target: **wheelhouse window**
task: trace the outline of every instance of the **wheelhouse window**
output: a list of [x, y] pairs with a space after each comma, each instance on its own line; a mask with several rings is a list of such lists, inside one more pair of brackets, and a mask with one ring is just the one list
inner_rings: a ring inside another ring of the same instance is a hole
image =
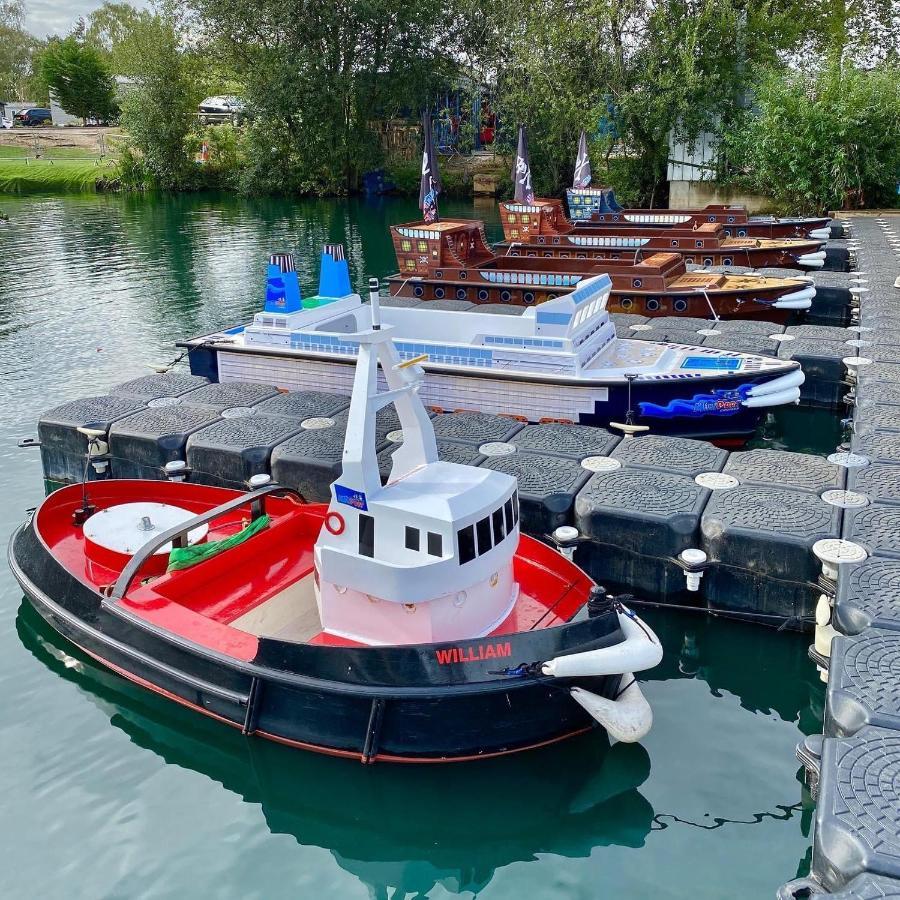
[[519, 518], [519, 502], [518, 493], [515, 489], [512, 499], [513, 505], [513, 510], [514, 524], [518, 524]]
[[459, 561], [461, 565], [473, 560], [476, 556], [474, 525], [469, 525], [460, 529], [457, 533], [457, 546]]
[[429, 555], [439, 557], [443, 556], [442, 545], [442, 537], [439, 533], [428, 532], [427, 539], [427, 551]]
[[406, 549], [414, 551], [419, 551], [420, 547], [420, 534], [419, 529], [409, 526], [405, 526], [405, 545]]
[[513, 530], [515, 524], [513, 514], [513, 504], [511, 496], [505, 501], [503, 509], [504, 513], [505, 523], [507, 534]]
[[370, 558], [374, 558], [374, 517], [360, 513], [359, 518], [359, 530], [358, 551], [360, 556], [365, 556]]
[[490, 550], [493, 546], [492, 542], [490, 517], [485, 517], [477, 522], [476, 527], [478, 550], [478, 555], [482, 555]]
[[494, 538], [495, 544], [498, 544], [504, 540], [506, 535], [504, 524], [504, 517], [502, 508], [501, 508], [494, 511], [492, 515]]

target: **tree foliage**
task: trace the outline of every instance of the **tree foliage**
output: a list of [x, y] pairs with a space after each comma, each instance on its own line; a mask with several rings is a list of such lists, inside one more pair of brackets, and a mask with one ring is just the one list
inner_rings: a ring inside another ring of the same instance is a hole
[[84, 23], [83, 38], [85, 44], [94, 48], [103, 56], [110, 71], [115, 75], [133, 74], [135, 61], [133, 51], [137, 45], [140, 34], [152, 28], [154, 14], [144, 8], [140, 10], [127, 3], [121, 2], [107, 2], [91, 13]]
[[389, 118], [402, 110], [414, 113], [424, 105], [447, 64], [438, 41], [446, 15], [444, 0], [336, 0], [266, 0], [252, 5], [240, 0], [196, 0], [195, 6], [208, 40], [228, 58], [245, 82], [245, 94], [256, 121], [250, 132], [248, 182], [259, 189], [335, 192], [354, 187], [359, 173], [380, 163], [380, 147], [370, 124], [377, 118]]
[[533, 168], [539, 190], [557, 193], [569, 180], [578, 133], [583, 127], [592, 137], [595, 171], [600, 178], [620, 178], [627, 200], [657, 204], [663, 197], [670, 132], [689, 140], [745, 104], [747, 80], [752, 66], [771, 64], [819, 32], [816, 6], [787, 0], [536, 0], [498, 10], [485, 3], [484, 15], [495, 19], [501, 47], [487, 45], [496, 63], [499, 112], [507, 124], [524, 122], [531, 127]]
[[[152, 182], [166, 189], [179, 189], [193, 186], [196, 178], [188, 139], [196, 120], [195, 114], [199, 98], [183, 49], [183, 24], [171, 10], [164, 11], [143, 22], [122, 41], [120, 52], [129, 61], [128, 72], [135, 82], [123, 96], [121, 122], [129, 135], [132, 147], [139, 152], [143, 160], [143, 169]], [[130, 169], [136, 169], [133, 154], [128, 161]]]
[[1, 0], [0, 5], [0, 100], [28, 101], [39, 102], [45, 99], [45, 90], [39, 80], [34, 77], [33, 58], [43, 43], [27, 32], [24, 27], [25, 6], [23, 0]]
[[759, 193], [773, 198], [784, 212], [817, 212], [828, 209], [888, 205], [896, 202], [895, 188], [900, 175], [900, 85], [896, 70], [884, 64], [866, 72], [836, 60], [817, 72], [771, 72], [761, 78], [756, 88], [754, 108], [736, 119], [725, 133], [724, 144], [732, 178]]
[[40, 76], [64, 110], [77, 117], [107, 120], [117, 114], [115, 82], [99, 53], [93, 48], [82, 43], [74, 34], [64, 39], [53, 38], [39, 56]]

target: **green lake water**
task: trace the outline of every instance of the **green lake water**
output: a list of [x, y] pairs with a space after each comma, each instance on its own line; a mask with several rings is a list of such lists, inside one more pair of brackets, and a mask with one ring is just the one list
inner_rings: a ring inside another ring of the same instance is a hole
[[[378, 898], [611, 898], [765, 898], [808, 866], [811, 807], [803, 795], [793, 748], [802, 735], [820, 729], [824, 691], [806, 654], [809, 637], [685, 612], [655, 611], [646, 616], [665, 644], [665, 662], [642, 680], [656, 720], [643, 746], [609, 746], [601, 734], [505, 760], [424, 768], [358, 765], [248, 739], [101, 671], [50, 631], [27, 605], [7, 568], [0, 569], [0, 847], [0, 898]], [[46, 408], [149, 372], [145, 365], [174, 358], [174, 339], [248, 319], [260, 306], [268, 252], [294, 250], [303, 286], [314, 287], [322, 242], [345, 242], [355, 285], [395, 270], [387, 224], [416, 219], [414, 203], [243, 201], [222, 198], [85, 196], [3, 200], [10, 222], [0, 226], [0, 370], [3, 390], [0, 402], [0, 536], [4, 540], [44, 494], [38, 452], [15, 447]], [[833, 416], [791, 409], [761, 430], [754, 444], [828, 453], [838, 438]], [[442, 212], [486, 218], [490, 238], [500, 237], [495, 206], [445, 203]]]

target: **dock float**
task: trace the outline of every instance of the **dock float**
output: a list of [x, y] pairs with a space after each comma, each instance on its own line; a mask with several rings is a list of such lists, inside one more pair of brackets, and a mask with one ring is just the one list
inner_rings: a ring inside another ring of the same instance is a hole
[[851, 276], [856, 303], [854, 322], [859, 335], [856, 358], [851, 361], [852, 438], [846, 458], [848, 499], [839, 543], [818, 548], [823, 561], [822, 594], [817, 611], [816, 641], [809, 654], [828, 681], [822, 734], [807, 737], [796, 752], [806, 770], [807, 783], [817, 803], [810, 877], [786, 883], [777, 894], [781, 900], [827, 894], [836, 897], [877, 898], [900, 897], [900, 291], [894, 285], [900, 271], [896, 235], [900, 230], [900, 215], [882, 217], [853, 216], [849, 246], [856, 259], [859, 274]]

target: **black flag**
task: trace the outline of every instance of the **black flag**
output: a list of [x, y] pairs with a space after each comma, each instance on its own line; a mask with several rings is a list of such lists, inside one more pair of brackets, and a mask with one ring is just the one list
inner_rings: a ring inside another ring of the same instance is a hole
[[583, 189], [590, 186], [592, 179], [592, 175], [590, 161], [587, 148], [587, 144], [585, 131], [582, 130], [580, 135], [573, 179], [573, 188], [578, 189]]
[[419, 201], [419, 206], [426, 222], [434, 222], [439, 220], [437, 200], [441, 187], [439, 174], [433, 148], [431, 120], [427, 113], [423, 113], [422, 123], [424, 142]]
[[518, 146], [512, 174], [512, 178], [514, 186], [514, 201], [530, 204], [534, 202], [534, 195], [527, 142], [526, 126], [520, 126], [518, 136]]

